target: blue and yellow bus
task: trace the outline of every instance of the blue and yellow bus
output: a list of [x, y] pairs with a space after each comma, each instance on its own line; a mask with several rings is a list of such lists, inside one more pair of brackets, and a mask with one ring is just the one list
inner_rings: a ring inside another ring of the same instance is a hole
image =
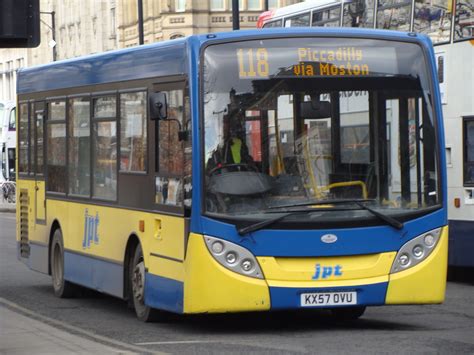
[[342, 318], [358, 318], [367, 306], [441, 303], [445, 298], [447, 255], [446, 179], [441, 104], [432, 45], [427, 36], [411, 33], [348, 29], [294, 28], [201, 35], [62, 61], [18, 72], [18, 192], [17, 225], [18, 257], [32, 269], [52, 275], [54, 293], [60, 297], [75, 296], [78, 284], [130, 301], [140, 320], [149, 321], [166, 311], [185, 314], [325, 308]]

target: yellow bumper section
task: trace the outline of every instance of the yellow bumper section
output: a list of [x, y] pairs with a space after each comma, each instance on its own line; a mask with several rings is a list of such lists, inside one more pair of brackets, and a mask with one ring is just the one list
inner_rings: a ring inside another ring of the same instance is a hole
[[221, 266], [210, 254], [206, 246], [202, 235], [194, 234], [190, 234], [185, 265], [184, 302], [184, 313], [201, 313], [205, 312], [214, 313], [231, 312], [254, 311], [270, 310], [270, 297], [267, 283], [262, 279], [253, 278], [240, 275]]
[[435, 249], [423, 262], [409, 269], [390, 275], [386, 299], [386, 304], [422, 304], [443, 303], [445, 296], [447, 273], [448, 249], [448, 227], [444, 227], [441, 233], [440, 239]]

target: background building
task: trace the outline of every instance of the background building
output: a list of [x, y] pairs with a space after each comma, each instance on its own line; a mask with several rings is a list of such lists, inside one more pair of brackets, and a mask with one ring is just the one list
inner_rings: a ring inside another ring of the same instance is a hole
[[[41, 44], [35, 49], [0, 49], [0, 100], [15, 100], [16, 84], [16, 72], [19, 68], [38, 65], [64, 59], [138, 45], [138, 0], [40, 0], [41, 16]], [[149, 43], [177, 38], [194, 34], [225, 31], [232, 30], [232, 0], [143, 0], [144, 43]], [[240, 20], [241, 29], [255, 28], [259, 13], [264, 11], [264, 0], [239, 0]], [[269, 0], [269, 10], [299, 2], [302, 0]]]

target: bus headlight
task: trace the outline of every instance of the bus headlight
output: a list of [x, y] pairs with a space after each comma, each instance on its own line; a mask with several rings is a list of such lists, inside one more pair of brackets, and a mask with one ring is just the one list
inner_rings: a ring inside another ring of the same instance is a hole
[[427, 258], [435, 248], [439, 240], [441, 233], [441, 227], [423, 234], [405, 243], [398, 252], [391, 268], [391, 273], [394, 273], [402, 271], [412, 267], [418, 264]]
[[217, 262], [226, 268], [240, 274], [256, 278], [263, 279], [263, 274], [256, 259], [250, 251], [234, 243], [210, 236], [204, 236], [205, 241], [208, 249], [211, 254]]

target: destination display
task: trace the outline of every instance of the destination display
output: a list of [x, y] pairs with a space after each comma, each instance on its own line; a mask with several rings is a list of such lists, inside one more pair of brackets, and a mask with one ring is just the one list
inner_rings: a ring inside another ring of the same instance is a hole
[[252, 40], [213, 44], [208, 46], [204, 51], [203, 64], [203, 79], [210, 92], [226, 92], [232, 88], [237, 92], [241, 92], [258, 89], [265, 90], [266, 81], [274, 79], [357, 79], [363, 79], [367, 83], [366, 78], [395, 78], [413, 79], [413, 84], [426, 73], [425, 56], [420, 46], [414, 43], [358, 38], [331, 38], [306, 37], [302, 38], [287, 38]]
[[[236, 49], [236, 54], [240, 79], [259, 78], [266, 78], [273, 74], [279, 76], [299, 76], [303, 77], [326, 76], [367, 76], [372, 74], [373, 69], [371, 68], [375, 58], [374, 48], [365, 48], [350, 46], [348, 47], [334, 47], [330, 48], [318, 47], [271, 48], [240, 48]], [[270, 70], [277, 63], [281, 63], [283, 58], [282, 53], [285, 53], [286, 61], [294, 64], [282, 67], [278, 66], [277, 72]], [[376, 49], [380, 52], [380, 47]]]

